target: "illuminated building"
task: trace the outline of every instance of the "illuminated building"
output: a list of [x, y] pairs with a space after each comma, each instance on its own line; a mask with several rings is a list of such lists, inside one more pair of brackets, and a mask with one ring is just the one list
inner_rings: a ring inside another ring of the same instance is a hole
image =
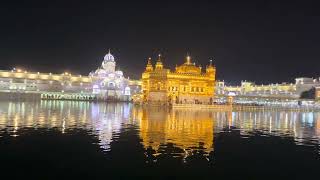
[[129, 79], [124, 77], [123, 72], [119, 70], [116, 70], [116, 63], [113, 55], [112, 55], [109, 50], [109, 53], [105, 55], [104, 59], [100, 68], [99, 68], [95, 71], [90, 73], [89, 76], [92, 77], [92, 93], [96, 95], [97, 95], [98, 98], [102, 99], [119, 100], [126, 101], [130, 99], [131, 94], [131, 90], [129, 86]]
[[216, 95], [219, 97], [228, 96], [226, 95], [232, 94], [238, 98], [245, 98], [249, 99], [256, 98], [263, 98], [273, 100], [298, 100], [300, 97], [302, 92], [304, 92], [316, 87], [320, 87], [320, 82], [318, 79], [308, 78], [296, 78], [294, 83], [269, 84], [267, 85], [257, 85], [252, 82], [242, 81], [240, 86], [226, 86], [224, 81], [220, 81], [216, 83]]
[[119, 70], [115, 70], [116, 64], [114, 57], [110, 52], [105, 56], [101, 66], [95, 71], [90, 73], [89, 76], [73, 75], [67, 72], [60, 74], [33, 72], [29, 72], [19, 69], [14, 69], [10, 71], [0, 71], [0, 99], [9, 98], [7, 99], [19, 98], [60, 99], [83, 100], [103, 100], [126, 101], [131, 99], [131, 94], [133, 94], [140, 91], [140, 82], [135, 80], [130, 80], [124, 77], [123, 72]]
[[143, 96], [142, 98], [144, 102], [153, 103], [158, 102], [163, 103], [167, 103], [174, 104], [172, 103], [186, 104], [190, 103], [192, 104], [196, 103], [209, 104], [213, 102], [214, 93], [215, 77], [216, 70], [211, 61], [209, 65], [206, 68], [206, 72], [202, 72], [202, 66], [197, 66], [191, 62], [191, 57], [187, 55], [185, 63], [181, 65], [176, 67], [174, 73], [168, 69], [164, 68], [162, 61], [160, 54], [153, 68], [150, 57], [145, 70], [142, 75], [142, 88]]

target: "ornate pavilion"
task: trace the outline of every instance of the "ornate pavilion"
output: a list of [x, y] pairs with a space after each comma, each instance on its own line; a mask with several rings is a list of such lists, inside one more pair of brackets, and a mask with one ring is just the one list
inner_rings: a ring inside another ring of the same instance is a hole
[[[210, 64], [206, 66], [205, 72], [203, 72], [201, 66], [197, 66], [191, 62], [191, 57], [187, 55], [185, 62], [181, 65], [176, 67], [174, 73], [169, 69], [164, 68], [160, 54], [156, 62], [155, 67], [152, 65], [151, 58], [149, 58], [145, 70], [142, 75], [142, 96], [140, 99], [141, 101], [150, 103], [189, 104], [212, 104], [213, 102], [215, 88], [215, 79], [216, 69], [210, 60]], [[134, 99], [139, 100], [139, 97]]]

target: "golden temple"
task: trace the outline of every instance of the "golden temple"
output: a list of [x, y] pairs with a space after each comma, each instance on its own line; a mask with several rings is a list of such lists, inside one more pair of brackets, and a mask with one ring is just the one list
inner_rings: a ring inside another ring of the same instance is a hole
[[147, 63], [146, 68], [142, 75], [142, 95], [139, 97], [136, 96], [134, 100], [150, 103], [173, 104], [212, 104], [213, 102], [215, 88], [215, 79], [216, 69], [210, 60], [210, 64], [206, 66], [205, 72], [203, 72], [201, 66], [197, 66], [191, 62], [191, 57], [187, 55], [185, 62], [181, 65], [176, 67], [174, 73], [170, 69], [164, 68], [162, 61], [161, 55], [160, 54], [156, 62], [155, 67], [152, 65], [151, 58], [149, 58]]

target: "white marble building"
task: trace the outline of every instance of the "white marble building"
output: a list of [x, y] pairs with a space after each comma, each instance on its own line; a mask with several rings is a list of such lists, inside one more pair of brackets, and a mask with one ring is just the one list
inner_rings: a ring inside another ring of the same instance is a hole
[[100, 67], [96, 70], [90, 73], [89, 76], [76, 75], [66, 72], [60, 74], [33, 72], [28, 72], [27, 70], [14, 68], [11, 70], [0, 70], [0, 99], [31, 99], [51, 99], [74, 100], [103, 101], [131, 101], [131, 95], [140, 92], [141, 82], [138, 80], [129, 80], [129, 78], [125, 78], [123, 72], [119, 70], [116, 70], [116, 64], [114, 56], [109, 51], [105, 56]]
[[131, 90], [129, 86], [129, 79], [124, 77], [123, 72], [119, 70], [116, 70], [116, 62], [114, 56], [109, 52], [104, 57], [104, 59], [101, 66], [97, 70], [90, 73], [89, 76], [90, 77], [95, 80], [92, 83], [92, 93], [97, 95], [98, 98], [104, 98], [107, 100], [116, 100], [125, 101], [129, 99], [131, 94]]

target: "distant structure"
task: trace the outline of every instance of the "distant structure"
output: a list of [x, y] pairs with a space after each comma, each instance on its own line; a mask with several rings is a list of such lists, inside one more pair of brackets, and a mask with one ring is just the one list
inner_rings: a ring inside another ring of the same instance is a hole
[[227, 86], [224, 81], [218, 81], [216, 84], [216, 93], [217, 97], [229, 96], [230, 95], [234, 96], [238, 100], [251, 100], [257, 98], [261, 100], [274, 101], [299, 100], [303, 92], [311, 90], [312, 88], [316, 88], [316, 92], [315, 96], [318, 101], [320, 96], [319, 90], [320, 92], [320, 78], [316, 79], [304, 77], [300, 78], [296, 78], [294, 83], [288, 83], [261, 85], [256, 85], [255, 83], [246, 81], [242, 81], [240, 86]]
[[201, 66], [197, 66], [191, 62], [191, 57], [187, 56], [184, 64], [176, 67], [174, 73], [168, 69], [164, 68], [162, 61], [161, 55], [160, 54], [156, 62], [155, 67], [152, 65], [151, 58], [149, 58], [145, 70], [142, 75], [142, 95], [140, 98], [141, 101], [149, 103], [179, 104], [212, 104], [214, 96], [215, 80], [216, 69], [213, 65], [211, 60], [210, 63], [206, 68], [204, 73]]
[[131, 95], [140, 91], [141, 84], [140, 81], [133, 80], [129, 80], [129, 78], [125, 78], [122, 71], [116, 69], [116, 63], [114, 57], [109, 51], [105, 56], [101, 66], [97, 70], [90, 73], [89, 76], [73, 75], [67, 72], [60, 74], [34, 72], [30, 72], [20, 69], [14, 69], [10, 71], [0, 71], [0, 99], [54, 99], [77, 100], [119, 101], [131, 101]]

